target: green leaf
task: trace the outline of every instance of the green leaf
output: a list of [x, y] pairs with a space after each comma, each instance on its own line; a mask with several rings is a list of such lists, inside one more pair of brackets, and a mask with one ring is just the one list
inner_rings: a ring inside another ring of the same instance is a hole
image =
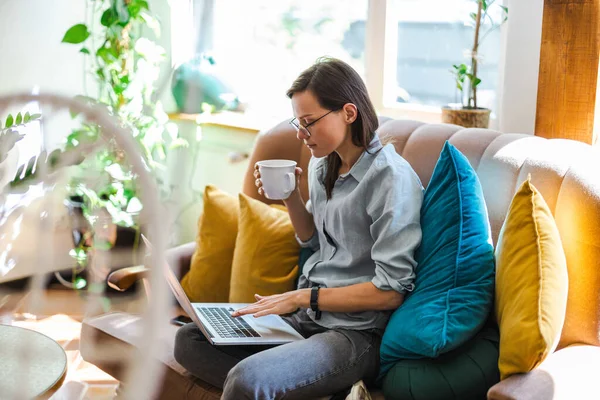
[[79, 129], [74, 131], [67, 136], [66, 142], [68, 147], [71, 148], [75, 147], [82, 143], [92, 143], [97, 140], [98, 136], [95, 132], [83, 129]]
[[474, 22], [475, 21], [477, 20], [477, 14], [473, 12], [474, 13], [470, 13], [470, 15]]
[[26, 112], [24, 116], [24, 120], [23, 118], [24, 123], [26, 123], [30, 122], [31, 118], [31, 116], [29, 112]]
[[98, 49], [96, 53], [97, 57], [99, 57], [107, 64], [109, 64], [113, 62], [117, 59], [109, 48], [103, 47], [102, 47]]
[[500, 5], [499, 7], [507, 14], [508, 14], [508, 7]]
[[477, 87], [481, 82], [481, 79], [477, 78], [476, 77], [473, 83], [473, 87]]
[[60, 157], [62, 153], [60, 149], [56, 149], [50, 153], [47, 158], [47, 164], [49, 165], [51, 169], [54, 169], [59, 162], [60, 161]]
[[123, 195], [129, 202], [134, 196], [135, 198], [135, 192], [133, 189], [127, 188], [123, 190]]
[[144, 0], [137, 0], [139, 1], [135, 1], [135, 3], [139, 4], [141, 8], [146, 10], [149, 11], [150, 9], [148, 1]]
[[77, 277], [75, 280], [74, 284], [74, 288], [79, 290], [85, 288], [87, 284], [87, 282], [84, 278], [80, 277]]
[[482, 4], [482, 8], [484, 12], [487, 11], [488, 6], [487, 1], [488, 0], [480, 0], [480, 1]]
[[29, 177], [33, 174], [33, 170], [34, 170], [36, 164], [37, 158], [38, 157], [34, 156], [30, 158], [27, 164], [25, 171], [24, 179]]
[[22, 180], [22, 178], [21, 177], [25, 168], [25, 166], [24, 164], [19, 166], [16, 173], [15, 172], [15, 177], [13, 181], [13, 183]]
[[143, 208], [143, 206], [141, 202], [137, 197], [133, 197], [128, 203], [127, 205], [126, 212], [131, 213], [135, 213], [140, 212]]
[[87, 260], [87, 255], [86, 251], [82, 248], [81, 248], [70, 249], [69, 254], [70, 256], [78, 261], [83, 261]]
[[41, 114], [37, 113], [32, 115], [31, 116], [31, 120], [36, 120], [41, 118], [42, 116]]
[[9, 128], [13, 126], [14, 122], [14, 119], [12, 115], [10, 114], [6, 117], [5, 128]]
[[15, 125], [19, 125], [23, 122], [23, 118], [21, 112], [19, 112], [16, 117], [15, 120]]
[[104, 12], [101, 17], [101, 24], [106, 27], [110, 27], [118, 21], [118, 16], [116, 10], [112, 7], [111, 7]]
[[143, 0], [132, 0], [128, 5], [128, 9], [129, 13], [132, 18], [136, 18], [142, 10], [149, 10], [149, 6], [147, 1]]
[[90, 36], [90, 32], [85, 24], [78, 24], [71, 27], [65, 34], [62, 40], [63, 44], [64, 43], [78, 44], [83, 42]]
[[81, 53], [85, 54], [90, 55], [90, 51], [86, 48], [85, 47], [81, 49], [80, 52]]

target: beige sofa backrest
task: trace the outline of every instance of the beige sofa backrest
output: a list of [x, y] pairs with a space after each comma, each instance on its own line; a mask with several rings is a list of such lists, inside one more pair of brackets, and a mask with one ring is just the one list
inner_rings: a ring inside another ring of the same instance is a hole
[[[416, 121], [381, 118], [378, 132], [381, 138], [391, 140], [399, 153], [411, 164], [420, 177], [424, 187], [428, 184], [443, 144], [447, 139], [467, 157], [480, 178], [489, 214], [494, 244], [497, 238], [512, 198], [519, 185], [531, 174], [532, 182], [540, 191], [554, 214], [560, 233], [567, 259], [569, 272], [569, 293], [566, 319], [559, 348], [574, 344], [600, 345], [600, 149], [578, 142], [560, 139], [549, 140], [535, 136], [523, 134], [502, 134], [493, 130], [479, 129], [465, 129], [459, 126], [443, 124], [426, 124]], [[296, 133], [285, 121], [270, 129], [259, 134], [245, 179], [243, 191], [254, 198], [260, 198], [256, 192], [252, 175], [254, 162], [264, 159], [283, 158], [296, 160], [305, 171], [310, 157], [308, 149], [295, 137]], [[308, 188], [306, 174], [302, 175], [301, 188], [304, 198], [308, 199]]]

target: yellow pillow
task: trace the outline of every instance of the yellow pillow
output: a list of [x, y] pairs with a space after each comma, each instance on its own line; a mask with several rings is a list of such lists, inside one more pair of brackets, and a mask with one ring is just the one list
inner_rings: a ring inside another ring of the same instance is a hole
[[513, 374], [529, 372], [535, 368], [550, 354], [556, 349], [565, 319], [568, 287], [568, 280], [566, 260], [558, 230], [551, 212], [543, 198], [528, 178], [520, 187], [513, 199], [499, 237], [496, 252], [496, 315], [500, 330], [500, 344], [499, 367], [502, 380]]
[[298, 262], [300, 248], [295, 238], [295, 232], [285, 206], [270, 206], [240, 193], [239, 198], [240, 212], [239, 216], [238, 233], [233, 260], [229, 302], [255, 302], [254, 294], [267, 295], [278, 294], [295, 289], [295, 283], [298, 272]]
[[197, 248], [191, 259], [190, 270], [183, 278], [181, 282], [183, 289], [192, 302], [227, 302], [229, 297], [229, 288], [232, 262], [238, 227], [238, 221], [239, 207], [237, 199], [233, 196], [213, 186], [207, 185], [204, 192], [203, 211], [198, 223]]

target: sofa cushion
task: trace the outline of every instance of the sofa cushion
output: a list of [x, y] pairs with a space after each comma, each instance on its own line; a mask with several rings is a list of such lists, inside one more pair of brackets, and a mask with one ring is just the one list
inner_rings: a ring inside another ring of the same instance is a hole
[[499, 345], [499, 338], [498, 329], [494, 322], [491, 318], [489, 323], [471, 340], [454, 350], [444, 354], [435, 359], [403, 360], [396, 362], [383, 381], [383, 392], [387, 400], [454, 400], [485, 399], [487, 390], [499, 381], [498, 361]]
[[494, 292], [494, 257], [487, 214], [480, 184], [476, 174], [466, 158], [453, 146], [446, 141], [426, 191], [421, 211], [422, 242], [415, 255], [417, 262], [415, 289], [393, 314], [385, 331], [381, 347], [382, 375], [400, 359], [434, 358], [459, 346], [475, 335], [483, 326], [492, 308]]
[[496, 277], [496, 313], [501, 332], [499, 364], [502, 380], [515, 373], [526, 373], [537, 367], [557, 346], [565, 318], [568, 292], [568, 277], [566, 261], [559, 233], [551, 211], [541, 195], [528, 178], [521, 186], [515, 195], [509, 209], [507, 217], [501, 230], [496, 251], [497, 272]]
[[238, 218], [239, 208], [237, 198], [213, 186], [207, 185], [204, 192], [203, 212], [198, 221], [197, 246], [191, 261], [190, 270], [182, 279], [182, 286], [187, 295], [192, 302], [227, 302], [229, 297], [229, 289], [233, 256], [238, 227]]
[[251, 198], [241, 193], [239, 199], [240, 210], [238, 230], [232, 268], [229, 302], [243, 303], [256, 301], [254, 294], [267, 295], [279, 294], [287, 291], [294, 290], [298, 272], [298, 265], [300, 248], [295, 238], [295, 232], [288, 213], [285, 207], [278, 205], [269, 206], [260, 201]]

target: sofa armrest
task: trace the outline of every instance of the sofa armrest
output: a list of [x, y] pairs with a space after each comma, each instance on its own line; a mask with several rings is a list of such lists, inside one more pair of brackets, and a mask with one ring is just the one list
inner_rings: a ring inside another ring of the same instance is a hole
[[195, 251], [197, 246], [196, 242], [190, 242], [167, 250], [165, 255], [168, 263], [179, 280], [189, 271], [192, 257]]
[[488, 400], [538, 400], [589, 399], [594, 398], [600, 390], [600, 380], [598, 380], [598, 371], [600, 371], [600, 347], [583, 345], [567, 347], [552, 354], [537, 368], [530, 373], [514, 375], [493, 386], [488, 392]]
[[142, 265], [138, 266], [135, 266], [123, 268], [117, 270], [109, 274], [107, 281], [108, 286], [116, 290], [120, 291], [124, 291], [128, 289], [136, 282], [141, 279], [145, 278], [149, 274], [150, 269]]
[[[124, 291], [131, 287], [137, 281], [146, 278], [149, 274], [150, 269], [142, 265], [129, 267], [119, 269], [109, 274], [107, 281], [109, 287], [119, 291]], [[170, 249], [166, 251], [166, 255], [167, 261], [179, 279], [189, 270], [192, 256], [196, 248], [196, 242], [191, 242]]]

